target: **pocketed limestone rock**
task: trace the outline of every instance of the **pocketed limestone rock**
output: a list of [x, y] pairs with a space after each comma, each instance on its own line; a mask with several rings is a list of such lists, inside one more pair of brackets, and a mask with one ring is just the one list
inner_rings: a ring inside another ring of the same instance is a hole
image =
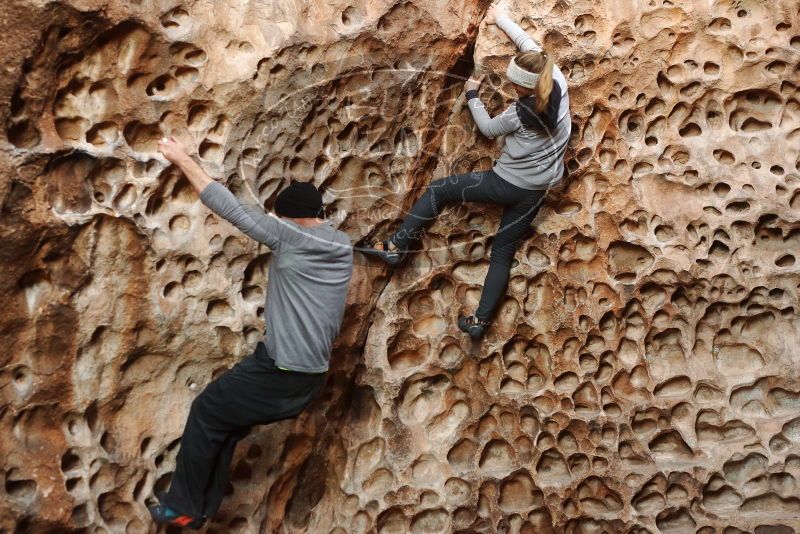
[[[548, 2], [509, 0], [509, 14], [553, 55], [569, 82], [573, 125], [564, 184], [551, 192], [516, 257], [506, 297], [485, 340], [476, 344], [456, 330], [456, 317], [477, 305], [500, 210], [471, 203], [445, 208], [405, 266], [390, 271], [358, 255], [347, 312], [325, 391], [298, 419], [256, 429], [238, 446], [228, 497], [205, 532], [414, 532], [698, 532], [793, 532], [799, 530], [797, 488], [800, 473], [798, 267], [800, 200], [800, 13], [795, 2]], [[515, 49], [499, 28], [483, 21], [488, 2], [291, 2], [287, 1], [153, 2], [8, 0], [0, 8], [4, 70], [0, 85], [0, 286], [6, 301], [0, 312], [0, 532], [154, 532], [144, 502], [168, 485], [190, 403], [203, 387], [248, 352], [261, 337], [270, 251], [238, 233], [202, 205], [186, 180], [157, 153], [157, 139], [171, 134], [185, 140], [208, 173], [246, 201], [270, 208], [276, 194], [292, 179], [319, 185], [337, 225], [357, 241], [390, 233], [433, 178], [489, 168], [500, 142], [481, 137], [463, 103], [463, 81], [474, 72], [488, 74], [479, 94], [493, 115], [514, 101], [503, 71]]]

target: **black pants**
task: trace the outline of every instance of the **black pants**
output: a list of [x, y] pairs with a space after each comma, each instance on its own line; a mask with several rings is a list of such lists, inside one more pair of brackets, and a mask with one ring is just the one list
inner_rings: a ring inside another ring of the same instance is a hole
[[297, 416], [324, 386], [325, 374], [308, 374], [279, 370], [268, 355], [263, 343], [258, 343], [255, 353], [247, 357], [213, 382], [193, 401], [185, 427], [170, 488], [162, 503], [181, 513], [196, 517], [213, 517], [220, 505], [229, 479], [229, 468], [236, 445], [254, 425], [265, 424]]
[[480, 303], [475, 316], [488, 322], [505, 293], [509, 278], [510, 267], [521, 238], [528, 230], [544, 198], [546, 191], [523, 189], [508, 182], [490, 170], [451, 176], [432, 182], [422, 197], [416, 202], [400, 227], [391, 239], [398, 248], [408, 248], [413, 241], [419, 238], [422, 229], [438, 216], [444, 204], [452, 202], [490, 202], [505, 206], [499, 228], [492, 245], [489, 270], [486, 277]]

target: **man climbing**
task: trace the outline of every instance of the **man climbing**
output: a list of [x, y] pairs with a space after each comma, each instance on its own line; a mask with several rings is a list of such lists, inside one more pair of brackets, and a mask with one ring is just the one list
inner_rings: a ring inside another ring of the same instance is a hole
[[297, 416], [324, 386], [332, 344], [340, 329], [353, 263], [352, 249], [349, 237], [323, 218], [322, 196], [312, 184], [295, 182], [279, 193], [274, 206], [275, 215], [241, 203], [222, 185], [213, 181], [188, 154], [184, 146], [173, 137], [159, 142], [159, 151], [183, 172], [206, 206], [250, 237], [272, 249], [266, 303], [266, 336], [264, 342], [259, 342], [254, 352], [212, 383], [194, 400], [185, 426], [170, 488], [149, 510], [155, 521], [199, 530], [206, 518], [213, 517], [220, 505], [228, 482], [230, 462], [237, 442], [247, 435], [251, 427]]

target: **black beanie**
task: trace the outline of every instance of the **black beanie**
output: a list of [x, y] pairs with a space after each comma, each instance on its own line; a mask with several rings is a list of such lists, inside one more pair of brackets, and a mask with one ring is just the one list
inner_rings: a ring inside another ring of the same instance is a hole
[[280, 216], [295, 218], [314, 218], [323, 216], [323, 207], [322, 196], [314, 185], [308, 182], [292, 182], [289, 186], [279, 193], [276, 199], [274, 207], [275, 213]]

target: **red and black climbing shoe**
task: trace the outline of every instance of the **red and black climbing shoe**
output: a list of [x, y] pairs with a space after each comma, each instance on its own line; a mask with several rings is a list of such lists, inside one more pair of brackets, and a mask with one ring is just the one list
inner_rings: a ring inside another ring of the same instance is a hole
[[390, 249], [389, 240], [370, 245], [367, 245], [358, 249], [364, 254], [367, 255], [377, 257], [392, 267], [399, 265], [405, 258], [407, 254], [407, 250], [395, 249]]
[[204, 518], [196, 518], [188, 515], [184, 515], [163, 504], [155, 504], [147, 507], [151, 516], [156, 523], [174, 525], [193, 530], [198, 530], [204, 525]]
[[459, 329], [466, 333], [468, 333], [471, 339], [476, 341], [482, 338], [486, 330], [490, 324], [488, 321], [483, 321], [479, 319], [474, 315], [466, 316], [459, 315], [458, 320], [458, 325]]

